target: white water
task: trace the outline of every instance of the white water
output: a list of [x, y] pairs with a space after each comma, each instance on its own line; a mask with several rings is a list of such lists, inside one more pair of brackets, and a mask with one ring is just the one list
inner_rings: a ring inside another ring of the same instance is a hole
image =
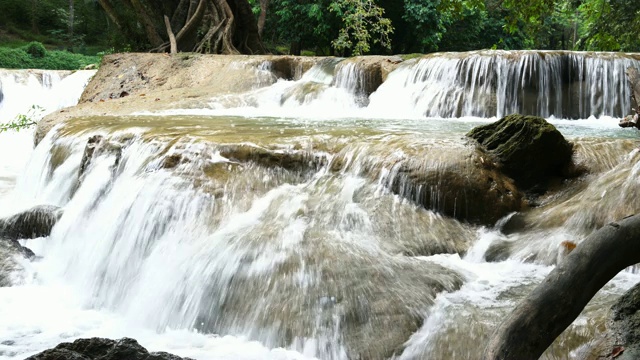
[[298, 81], [280, 81], [269, 87], [258, 89], [243, 96], [213, 98], [208, 108], [173, 110], [164, 114], [267, 116], [320, 119], [333, 118], [420, 119], [426, 118], [500, 118], [512, 113], [564, 119], [581, 119], [609, 117], [621, 118], [631, 112], [631, 91], [626, 79], [625, 69], [632, 66], [640, 69], [640, 54], [555, 51], [477, 51], [464, 53], [437, 53], [404, 62], [368, 98], [365, 89], [373, 76], [356, 63], [336, 59], [332, 62], [326, 61], [315, 66]]
[[[88, 81], [95, 71], [78, 71], [74, 73], [63, 71], [19, 70], [0, 70], [0, 124], [4, 124], [14, 121], [18, 115], [26, 115], [36, 121], [45, 115], [62, 108], [75, 105]], [[0, 163], [0, 197], [14, 186], [16, 177], [22, 172], [33, 149], [33, 128], [16, 132], [8, 132], [0, 133], [0, 153], [3, 154]], [[0, 202], [0, 215], [16, 211], [16, 202]]]
[[[12, 194], [5, 193], [14, 186], [17, 170], [26, 164], [29, 151], [0, 158], [0, 178], [7, 178], [0, 201], [13, 210], [44, 203], [65, 206], [65, 214], [49, 238], [26, 242], [42, 260], [27, 262], [16, 286], [0, 289], [0, 359], [20, 358], [78, 337], [133, 337], [152, 351], [162, 350], [199, 359], [263, 359], [346, 358], [349, 344], [343, 333], [344, 308], [364, 294], [370, 303], [406, 303], [425, 319], [421, 327], [409, 337], [400, 359], [474, 358], [486, 335], [520, 298], [549, 272], [559, 255], [559, 243], [583, 229], [579, 226], [534, 231], [529, 238], [507, 237], [494, 230], [464, 225], [432, 213], [388, 193], [381, 184], [388, 167], [372, 182], [362, 172], [369, 162], [402, 160], [412, 153], [429, 154], [443, 144], [454, 151], [462, 146], [459, 139], [474, 125], [493, 120], [467, 117], [454, 121], [426, 120], [413, 108], [398, 114], [398, 107], [407, 97], [396, 87], [389, 106], [374, 112], [375, 93], [366, 109], [359, 99], [357, 82], [342, 79], [335, 88], [323, 70], [295, 82], [281, 82], [243, 97], [241, 105], [228, 109], [224, 99], [213, 99], [211, 109], [178, 110], [164, 114], [269, 115], [275, 119], [204, 118], [211, 126], [198, 119], [167, 127], [153, 142], [145, 138], [145, 121], [130, 120], [129, 130], [114, 133], [107, 127], [64, 138], [51, 131], [34, 153]], [[303, 177], [249, 166], [230, 182], [203, 181], [201, 170], [208, 166], [232, 166], [216, 147], [206, 144], [208, 134], [226, 127], [263, 131], [274, 143], [282, 146], [346, 143], [345, 157], [351, 165], [334, 175], [325, 166]], [[628, 130], [618, 130], [615, 118], [595, 117], [577, 122], [549, 119], [575, 141], [596, 136], [615, 141], [630, 136]], [[472, 244], [466, 255], [402, 256], [415, 250], [403, 241], [419, 239], [433, 232], [436, 239], [444, 234]], [[82, 153], [88, 135], [98, 133], [108, 135], [124, 149], [119, 161], [113, 153], [99, 153], [73, 195]], [[448, 273], [434, 267], [436, 263], [461, 275], [465, 282], [459, 290], [438, 294], [432, 306], [424, 282], [450, 281]], [[504, 262], [486, 263], [483, 255], [492, 243], [506, 240], [529, 243]], [[640, 279], [639, 275], [624, 271], [595, 300], [602, 308]], [[180, 140], [166, 151], [190, 157], [173, 171], [161, 168], [166, 132]], [[13, 154], [13, 145], [32, 140], [21, 134], [0, 134], [0, 151]], [[60, 166], [52, 168], [51, 151], [54, 144], [70, 151]], [[587, 316], [575, 322], [572, 332], [591, 334]], [[618, 172], [628, 171], [619, 153], [610, 159]], [[317, 92], [295, 89], [311, 82], [318, 84]], [[534, 252], [544, 259], [532, 263], [525, 260]], [[404, 77], [409, 70], [401, 69], [389, 79]], [[387, 333], [383, 321], [371, 323]], [[281, 320], [278, 315], [291, 315], [290, 323]], [[291, 132], [301, 131], [303, 135], [286, 137]]]

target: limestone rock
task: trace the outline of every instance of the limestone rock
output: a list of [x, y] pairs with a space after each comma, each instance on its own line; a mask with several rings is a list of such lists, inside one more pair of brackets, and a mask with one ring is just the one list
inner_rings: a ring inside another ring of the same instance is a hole
[[549, 182], [554, 179], [570, 177], [572, 168], [572, 146], [553, 125], [541, 118], [533, 116], [526, 116], [514, 114], [490, 124], [474, 128], [467, 136], [476, 140], [487, 153], [498, 163], [500, 171], [514, 179], [517, 185], [523, 190], [535, 193], [544, 193], [548, 187]]
[[186, 360], [190, 358], [184, 358], [164, 352], [154, 352], [150, 353], [135, 340], [130, 338], [123, 338], [119, 340], [114, 340], [103, 338], [90, 338], [86, 339], [79, 339], [71, 343], [62, 343], [53, 348], [27, 358], [29, 360], [92, 360], [96, 359], [105, 360]]

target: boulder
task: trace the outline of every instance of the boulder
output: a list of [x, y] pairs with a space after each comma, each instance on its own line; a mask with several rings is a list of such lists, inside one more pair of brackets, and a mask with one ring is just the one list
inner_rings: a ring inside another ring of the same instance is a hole
[[0, 238], [12, 240], [35, 238], [47, 236], [50, 234], [53, 227], [62, 215], [62, 211], [59, 207], [48, 205], [41, 205], [0, 220]]
[[515, 211], [519, 211], [526, 207], [524, 195], [515, 185], [513, 180], [496, 170], [493, 164], [485, 160], [481, 155], [476, 153], [467, 159], [462, 159], [457, 163], [452, 163], [439, 167], [426, 169], [406, 163], [401, 166], [391, 185], [392, 192], [417, 202], [426, 208], [462, 221], [481, 225], [492, 226], [501, 218]]
[[53, 348], [27, 358], [29, 360], [91, 360], [95, 359], [106, 360], [181, 360], [190, 358], [184, 358], [164, 352], [154, 352], [150, 353], [135, 340], [130, 338], [123, 338], [119, 340], [114, 340], [103, 338], [76, 339], [73, 343], [62, 343]]
[[477, 127], [470, 131], [467, 136], [477, 141], [481, 149], [497, 163], [500, 171], [513, 179], [518, 187], [528, 192], [539, 194], [546, 191], [551, 181], [555, 179], [561, 179], [576, 175], [572, 162], [573, 147], [553, 125], [539, 117], [514, 114], [493, 123]]

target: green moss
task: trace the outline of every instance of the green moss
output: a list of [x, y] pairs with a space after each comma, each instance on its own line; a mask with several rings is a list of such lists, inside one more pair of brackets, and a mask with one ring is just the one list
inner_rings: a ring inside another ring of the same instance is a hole
[[571, 162], [572, 152], [572, 147], [555, 127], [540, 117], [513, 114], [491, 124], [477, 127], [466, 135], [474, 139], [500, 164], [502, 171], [514, 179], [519, 185], [526, 189], [537, 187], [544, 190], [546, 181], [551, 177], [563, 177]]

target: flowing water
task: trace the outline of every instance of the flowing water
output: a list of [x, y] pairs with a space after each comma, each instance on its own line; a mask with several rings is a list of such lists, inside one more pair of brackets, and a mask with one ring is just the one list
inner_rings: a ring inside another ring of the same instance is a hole
[[[296, 81], [281, 81], [245, 94], [213, 98], [206, 107], [119, 116], [81, 118], [54, 128], [31, 154], [29, 133], [0, 133], [0, 203], [5, 214], [40, 204], [62, 205], [64, 214], [48, 238], [23, 241], [39, 257], [34, 261], [18, 260], [11, 287], [0, 288], [0, 358], [22, 358], [65, 341], [92, 336], [137, 338], [144, 347], [199, 359], [384, 359], [478, 359], [494, 326], [565, 256], [563, 241], [577, 242], [605, 223], [638, 211], [637, 196], [638, 154], [634, 131], [619, 129], [615, 118], [631, 110], [623, 75], [625, 66], [639, 62], [634, 55], [527, 52], [481, 52], [462, 54], [437, 54], [403, 64], [369, 97], [363, 90], [368, 74], [355, 65], [334, 60], [322, 61]], [[457, 163], [472, 151], [463, 136], [468, 130], [515, 110], [547, 116], [576, 146], [575, 160], [591, 169], [589, 174], [538, 200], [539, 206], [517, 215], [525, 225], [521, 231], [507, 235], [494, 226], [484, 227], [461, 222], [424, 209], [390, 190], [401, 168], [436, 169]], [[604, 329], [609, 305], [640, 278], [633, 270], [622, 272], [599, 293], [581, 315], [544, 355], [545, 359], [581, 358], [580, 352]], [[88, 75], [51, 73], [52, 82], [17, 80], [33, 75], [5, 71], [1, 78], [4, 97], [0, 109], [4, 117], [5, 103], [22, 87], [77, 98]], [[89, 137], [101, 135], [89, 162], [81, 165]], [[79, 81], [65, 90], [51, 91], [76, 75]], [[487, 262], [490, 253], [501, 261]], [[268, 63], [255, 72], [269, 71]], [[531, 97], [532, 87], [541, 97]]]

